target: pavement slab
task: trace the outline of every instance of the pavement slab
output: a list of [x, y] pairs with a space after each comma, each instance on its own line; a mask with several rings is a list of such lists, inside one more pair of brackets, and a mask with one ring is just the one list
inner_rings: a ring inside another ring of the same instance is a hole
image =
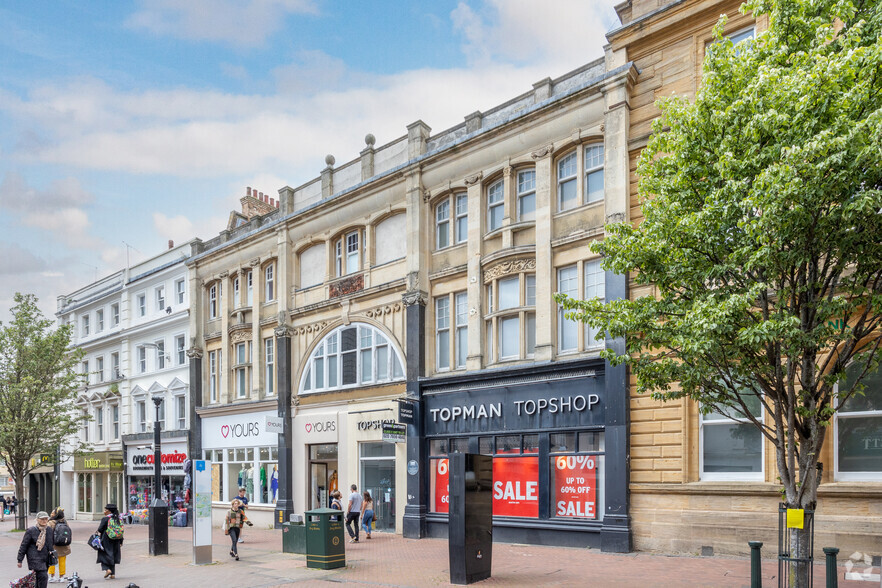
[[[374, 532], [371, 539], [346, 545], [346, 567], [333, 570], [317, 570], [306, 567], [305, 555], [281, 553], [281, 531], [246, 527], [243, 533], [244, 543], [239, 544], [240, 560], [236, 561], [229, 556], [230, 540], [217, 528], [213, 534], [213, 564], [201, 566], [192, 565], [192, 531], [188, 528], [169, 528], [169, 556], [148, 555], [148, 528], [143, 525], [128, 525], [120, 563], [115, 580], [104, 580], [94, 552], [85, 542], [99, 523], [74, 521], [70, 524], [73, 534], [72, 553], [67, 562], [68, 575], [76, 571], [90, 588], [101, 586], [124, 588], [132, 582], [141, 588], [243, 588], [310, 587], [337, 588], [341, 585], [414, 588], [449, 586], [448, 543], [441, 539], [411, 540], [394, 534]], [[492, 577], [476, 584], [487, 587], [582, 587], [586, 586], [655, 588], [750, 587], [749, 558], [680, 556], [647, 553], [607, 554], [596, 550], [494, 543]], [[16, 555], [22, 534], [12, 531], [12, 521], [0, 522], [0, 587], [24, 575], [27, 571], [16, 567]], [[763, 561], [763, 582], [766, 587], [776, 586], [777, 562], [771, 559]], [[839, 566], [839, 586], [843, 588], [869, 588], [879, 584], [844, 580], [845, 567]], [[824, 583], [824, 567], [818, 563], [815, 570], [815, 585]]]

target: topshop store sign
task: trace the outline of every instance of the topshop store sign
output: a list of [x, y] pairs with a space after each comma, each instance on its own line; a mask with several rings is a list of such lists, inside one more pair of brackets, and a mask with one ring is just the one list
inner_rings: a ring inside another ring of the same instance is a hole
[[446, 393], [432, 394], [428, 389], [423, 397], [426, 435], [465, 434], [487, 431], [516, 431], [530, 429], [563, 428], [605, 425], [604, 406], [604, 378], [600, 375], [555, 381], [531, 383]]

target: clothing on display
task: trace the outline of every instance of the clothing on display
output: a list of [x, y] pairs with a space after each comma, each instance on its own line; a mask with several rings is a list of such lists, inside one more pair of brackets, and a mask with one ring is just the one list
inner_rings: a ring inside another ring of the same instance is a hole
[[272, 498], [272, 502], [275, 504], [278, 498], [278, 488], [279, 484], [278, 480], [279, 476], [277, 466], [273, 466], [273, 470], [271, 480]]

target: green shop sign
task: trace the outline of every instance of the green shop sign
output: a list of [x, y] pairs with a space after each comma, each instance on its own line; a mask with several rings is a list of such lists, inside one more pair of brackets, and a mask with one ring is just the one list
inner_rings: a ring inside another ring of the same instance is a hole
[[123, 458], [121, 453], [107, 452], [99, 452], [95, 453], [75, 456], [74, 465], [74, 470], [78, 471], [123, 472]]

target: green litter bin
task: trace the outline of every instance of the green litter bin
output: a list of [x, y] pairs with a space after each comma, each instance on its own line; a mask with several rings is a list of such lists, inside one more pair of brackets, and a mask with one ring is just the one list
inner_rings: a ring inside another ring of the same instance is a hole
[[305, 512], [306, 522], [306, 562], [308, 568], [327, 569], [333, 569], [345, 566], [344, 519], [345, 514], [340, 510], [325, 508], [320, 508]]
[[306, 526], [302, 522], [288, 522], [282, 523], [282, 529], [283, 533], [282, 538], [282, 552], [287, 553], [306, 554]]

